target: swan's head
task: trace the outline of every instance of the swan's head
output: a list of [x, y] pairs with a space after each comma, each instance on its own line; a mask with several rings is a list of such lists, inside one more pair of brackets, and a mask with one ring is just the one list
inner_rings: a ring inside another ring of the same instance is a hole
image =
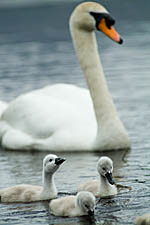
[[97, 170], [101, 176], [105, 177], [111, 185], [115, 184], [115, 183], [112, 177], [113, 165], [113, 164], [112, 160], [108, 157], [104, 156], [105, 157], [101, 157], [98, 162], [97, 166]]
[[70, 21], [70, 27], [71, 31], [74, 27], [75, 28], [87, 31], [87, 32], [91, 32], [97, 29], [97, 30], [102, 32], [117, 43], [122, 44], [123, 41], [120, 36], [116, 31], [113, 26], [115, 24], [115, 20], [112, 18], [108, 12], [103, 6], [98, 3], [94, 2], [84, 2], [86, 3], [82, 3], [76, 7], [71, 16]]
[[96, 202], [95, 196], [90, 192], [86, 191], [80, 191], [82, 192], [78, 192], [76, 199], [76, 207], [79, 207], [85, 214], [90, 216], [94, 215], [95, 206]]
[[43, 169], [44, 173], [48, 173], [53, 174], [65, 160], [64, 158], [57, 157], [57, 156], [53, 154], [50, 154], [46, 156], [43, 160]]

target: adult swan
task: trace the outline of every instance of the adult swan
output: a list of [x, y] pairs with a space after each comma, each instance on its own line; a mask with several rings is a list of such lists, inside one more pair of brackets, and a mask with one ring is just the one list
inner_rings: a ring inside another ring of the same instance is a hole
[[60, 84], [49, 86], [20, 96], [10, 103], [8, 107], [1, 116], [0, 131], [1, 143], [3, 147], [10, 149], [26, 149], [64, 151], [86, 151], [120, 149], [130, 148], [130, 143], [128, 135], [119, 117], [106, 83], [103, 71], [98, 52], [96, 40], [94, 32], [95, 28], [103, 32], [120, 45], [123, 41], [113, 27], [115, 22], [104, 7], [97, 3], [91, 2], [85, 2], [76, 7], [70, 18], [70, 29], [76, 53], [87, 82], [89, 90], [72, 85]]

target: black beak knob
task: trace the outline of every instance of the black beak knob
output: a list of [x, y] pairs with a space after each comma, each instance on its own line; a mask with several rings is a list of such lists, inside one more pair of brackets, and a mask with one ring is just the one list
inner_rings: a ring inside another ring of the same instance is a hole
[[57, 158], [56, 157], [55, 162], [56, 165], [60, 165], [65, 161], [67, 160], [63, 158], [62, 158]]

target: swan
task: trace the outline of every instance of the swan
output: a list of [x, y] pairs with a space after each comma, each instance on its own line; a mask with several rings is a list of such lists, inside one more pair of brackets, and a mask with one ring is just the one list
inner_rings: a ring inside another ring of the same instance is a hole
[[145, 214], [136, 218], [136, 225], [150, 225], [150, 213], [146, 213], [148, 214]]
[[97, 164], [97, 170], [100, 176], [100, 180], [95, 180], [89, 181], [85, 183], [79, 185], [78, 188], [78, 192], [81, 191], [89, 191], [93, 193], [96, 197], [101, 197], [112, 196], [117, 194], [117, 188], [115, 185], [115, 183], [112, 177], [113, 166], [113, 162], [112, 161], [109, 157], [103, 156], [102, 158], [101, 156]]
[[57, 197], [57, 190], [54, 181], [54, 174], [65, 160], [65, 159], [57, 157], [57, 156], [53, 154], [48, 154], [43, 160], [43, 172], [42, 176], [43, 182], [43, 186], [37, 186], [25, 184], [21, 184], [19, 185], [6, 188], [0, 190], [0, 201], [3, 202], [9, 203], [10, 202], [32, 202], [36, 201], [47, 200], [52, 199]]
[[3, 147], [9, 149], [37, 150], [62, 151], [96, 151], [120, 149], [126, 149], [130, 148], [130, 141], [127, 132], [120, 119], [112, 98], [109, 92], [98, 52], [95, 34], [95, 29], [101, 31], [115, 41], [121, 45], [122, 39], [113, 27], [115, 21], [104, 7], [98, 3], [94, 2], [86, 2], [78, 5], [73, 12], [70, 18], [70, 30], [77, 57], [86, 80], [89, 90], [72, 85], [62, 84], [57, 84], [50, 86], [21, 95], [11, 102], [6, 110], [2, 114], [0, 122], [0, 142]]
[[56, 216], [60, 216], [73, 217], [77, 216], [90, 215], [90, 216], [94, 214], [95, 204], [95, 200], [96, 202], [94, 195], [91, 193], [86, 191], [82, 191], [76, 194], [78, 195], [75, 196], [68, 196], [57, 199], [51, 201], [49, 205], [51, 213]]

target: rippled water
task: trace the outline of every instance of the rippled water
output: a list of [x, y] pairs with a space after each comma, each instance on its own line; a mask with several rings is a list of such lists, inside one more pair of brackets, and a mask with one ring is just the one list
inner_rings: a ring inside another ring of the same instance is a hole
[[[150, 116], [149, 112], [150, 106], [150, 47], [149, 43], [150, 31], [150, 19], [144, 19], [138, 13], [139, 7], [133, 18], [126, 16], [123, 12], [123, 20], [118, 12], [117, 27], [124, 39], [124, 44], [120, 46], [112, 42], [99, 33], [97, 35], [100, 53], [109, 87], [112, 94], [120, 115], [129, 133], [132, 143], [132, 149], [129, 151], [122, 151], [102, 153], [68, 153], [60, 154], [60, 156], [66, 157], [67, 161], [55, 175], [56, 184], [60, 193], [59, 196], [68, 193], [75, 193], [78, 183], [97, 177], [95, 164], [100, 156], [105, 154], [111, 157], [114, 161], [114, 175], [117, 183], [131, 187], [131, 190], [126, 189], [122, 189], [116, 197], [99, 201], [96, 208], [95, 218], [91, 220], [87, 217], [69, 219], [67, 218], [57, 218], [51, 215], [48, 209], [48, 202], [35, 203], [29, 204], [0, 204], [0, 224], [57, 224], [64, 225], [68, 224], [73, 225], [103, 224], [111, 225], [134, 224], [136, 216], [150, 211], [150, 137]], [[58, 82], [72, 83], [82, 86], [86, 86], [84, 79], [74, 53], [68, 30], [68, 17], [74, 5], [75, 4], [64, 4], [62, 8], [58, 6], [54, 6], [23, 9], [1, 9], [0, 18], [0, 23], [1, 27], [0, 34], [0, 92], [1, 100], [9, 101], [22, 93], [50, 84]], [[44, 152], [14, 152], [1, 150], [0, 155], [0, 178], [1, 176], [0, 188], [22, 183], [41, 184], [42, 159], [48, 153]], [[127, 0], [128, 4], [127, 8], [130, 14], [131, 3]], [[59, 12], [61, 19], [57, 17], [56, 11]], [[107, 6], [111, 6], [110, 1]], [[5, 18], [9, 18], [8, 22]]]

